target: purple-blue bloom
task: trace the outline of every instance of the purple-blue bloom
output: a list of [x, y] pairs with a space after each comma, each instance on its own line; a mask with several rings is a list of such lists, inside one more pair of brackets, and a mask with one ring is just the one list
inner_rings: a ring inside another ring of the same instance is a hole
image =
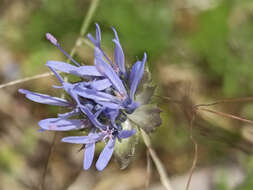
[[85, 145], [86, 151], [85, 149], [84, 156], [84, 163], [83, 167], [86, 171], [91, 166], [94, 155], [95, 143], [100, 142], [98, 141], [103, 141], [107, 140], [107, 142], [103, 150], [100, 154], [98, 159], [96, 163], [96, 168], [100, 171], [104, 169], [106, 167], [110, 160], [114, 150], [115, 141], [118, 139], [120, 140], [126, 138], [133, 136], [136, 132], [134, 128], [134, 130], [120, 130], [120, 131], [116, 129], [111, 126], [104, 126], [107, 128], [104, 130], [100, 130], [100, 132], [92, 132], [87, 136], [80, 136], [66, 137], [61, 140], [64, 142], [77, 144], [81, 144]]
[[[115, 44], [114, 61], [115, 63], [112, 62], [101, 48], [101, 34], [100, 27], [96, 23], [96, 40], [92, 35], [88, 34], [88, 38], [92, 41], [95, 47], [94, 52], [95, 59], [94, 63], [97, 69], [101, 74], [103, 76], [109, 79], [112, 84], [114, 88], [113, 91], [116, 96], [120, 99], [120, 106], [124, 107], [128, 113], [131, 113], [139, 106], [137, 102], [134, 101], [134, 96], [136, 92], [139, 83], [142, 78], [144, 72], [145, 64], [147, 56], [145, 52], [142, 61], [137, 61], [133, 66], [129, 76], [127, 75], [125, 67], [125, 61], [124, 54], [122, 48], [120, 44], [118, 35], [115, 29], [113, 27], [113, 31], [116, 38], [112, 40]], [[127, 92], [126, 86], [128, 82], [130, 91], [131, 92]]]
[[[96, 23], [96, 39], [89, 33], [88, 37], [94, 45], [94, 66], [83, 66], [78, 63], [68, 54], [63, 50], [57, 40], [51, 34], [47, 33], [46, 36], [48, 40], [62, 51], [65, 56], [74, 63], [74, 65], [59, 61], [49, 61], [45, 64], [54, 74], [61, 85], [52, 87], [64, 90], [71, 100], [51, 96], [20, 89], [19, 92], [23, 94], [30, 100], [39, 103], [64, 107], [69, 110], [65, 113], [60, 113], [56, 118], [47, 118], [42, 120], [38, 123], [42, 131], [61, 131], [84, 130], [88, 132], [88, 136], [74, 136], [62, 138], [62, 142], [80, 144], [84, 146], [84, 170], [90, 169], [94, 156], [96, 143], [102, 141], [107, 142], [96, 163], [96, 168], [101, 171], [108, 165], [113, 153], [116, 140], [121, 140], [131, 137], [136, 133], [136, 129], [123, 129], [122, 126], [127, 118], [127, 114], [131, 114], [141, 105], [135, 99], [135, 94], [143, 75], [147, 56], [145, 52], [143, 59], [135, 63], [129, 71], [125, 66], [125, 56], [116, 31], [113, 27], [114, 37], [113, 42], [115, 45], [114, 54], [114, 58], [111, 60], [101, 48], [101, 31], [99, 25]], [[61, 72], [79, 77], [81, 81], [73, 83], [64, 81], [62, 77], [58, 72]]]

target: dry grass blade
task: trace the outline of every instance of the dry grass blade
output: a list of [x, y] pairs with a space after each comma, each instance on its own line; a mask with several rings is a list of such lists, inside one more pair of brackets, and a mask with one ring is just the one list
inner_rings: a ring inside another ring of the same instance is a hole
[[3, 84], [0, 85], [0, 89], [3, 88], [15, 85], [26, 82], [33, 80], [42, 78], [51, 76], [54, 74], [51, 72], [48, 72], [40, 74], [30, 77], [28, 77], [16, 80]]
[[199, 110], [211, 113], [222, 116], [233, 119], [248, 123], [253, 124], [253, 121], [245, 118], [240, 117], [230, 114], [222, 112], [217, 111], [204, 108], [197, 108], [197, 110]]
[[242, 98], [235, 98], [227, 99], [219, 100], [215, 102], [206, 104], [199, 104], [194, 107], [197, 107], [212, 106], [220, 104], [228, 103], [239, 102], [246, 102], [253, 101], [253, 97], [246, 97]]
[[152, 170], [151, 165], [151, 160], [149, 151], [147, 149], [146, 154], [147, 161], [146, 176], [145, 187], [148, 188], [150, 184], [151, 174], [152, 173], [151, 168]]
[[46, 163], [43, 171], [42, 178], [40, 186], [40, 188], [38, 189], [43, 190], [44, 190], [45, 183], [46, 179], [46, 175], [49, 167], [49, 163], [51, 159], [52, 152], [53, 152], [56, 141], [56, 137], [57, 135], [55, 131], [54, 134], [52, 141], [50, 145], [50, 149], [48, 154]]
[[186, 190], [189, 190], [190, 186], [190, 184], [194, 170], [196, 167], [197, 162], [198, 158], [198, 145], [196, 141], [193, 136], [193, 131], [192, 133], [194, 118], [195, 120], [195, 115], [193, 115], [193, 116], [190, 123], [190, 138], [194, 146], [194, 157], [191, 168], [190, 167], [190, 172], [187, 183], [186, 188]]
[[172, 190], [171, 184], [165, 169], [163, 165], [153, 148], [152, 148], [150, 139], [146, 132], [140, 128], [142, 136], [145, 144], [149, 152], [152, 159], [153, 160], [158, 172], [159, 173], [161, 182], [166, 189], [167, 190]]

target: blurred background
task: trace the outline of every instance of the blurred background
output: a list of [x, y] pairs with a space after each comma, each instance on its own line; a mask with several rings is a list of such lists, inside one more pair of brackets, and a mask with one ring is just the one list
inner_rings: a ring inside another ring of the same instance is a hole
[[[167, 171], [174, 190], [184, 190], [194, 155], [194, 147], [190, 139], [190, 130], [189, 123], [193, 114], [191, 107], [196, 104], [213, 102], [221, 99], [253, 96], [253, 0], [100, 0], [96, 11], [87, 31], [94, 34], [96, 21], [101, 25], [103, 47], [109, 55], [113, 55], [112, 32], [110, 26], [117, 28], [128, 64], [132, 64], [143, 56], [145, 50], [148, 55], [148, 64], [154, 81], [157, 85], [156, 94], [174, 99], [169, 102], [156, 96], [153, 101], [161, 107], [163, 123], [151, 136], [153, 146]], [[136, 149], [136, 155], [131, 165], [126, 170], [121, 170], [113, 160], [103, 172], [95, 171], [94, 166], [88, 171], [82, 171], [83, 154], [77, 145], [62, 144], [60, 140], [66, 133], [58, 134], [54, 139], [54, 134], [49, 132], [39, 133], [37, 123], [40, 119], [55, 116], [59, 109], [52, 106], [40, 105], [29, 101], [16, 92], [20, 88], [56, 95], [61, 95], [50, 87], [56, 82], [55, 77], [47, 77], [0, 89], [1, 102], [0, 107], [0, 189], [25, 190], [39, 189], [48, 162], [48, 168], [45, 179], [44, 190], [130, 190], [141, 189], [160, 190], [164, 189], [160, 182], [155, 166], [151, 163], [150, 172], [146, 173], [147, 163], [146, 148], [141, 139]], [[79, 34], [82, 23], [92, 0], [0, 0], [0, 84], [10, 81], [43, 73], [49, 71], [45, 66], [46, 60], [66, 60], [61, 52], [45, 40], [45, 33], [49, 32], [56, 36], [61, 45], [67, 52], [71, 51]], [[190, 189], [214, 190], [253, 190], [253, 126], [249, 124], [211, 113], [198, 111], [193, 126], [193, 135], [198, 144], [198, 161], [192, 180]], [[207, 108], [214, 110], [253, 119], [253, 103], [248, 101], [221, 104]], [[93, 50], [88, 46], [84, 44], [77, 47], [76, 60], [85, 64], [93, 64]], [[174, 100], [180, 100], [181, 104], [176, 104]]]

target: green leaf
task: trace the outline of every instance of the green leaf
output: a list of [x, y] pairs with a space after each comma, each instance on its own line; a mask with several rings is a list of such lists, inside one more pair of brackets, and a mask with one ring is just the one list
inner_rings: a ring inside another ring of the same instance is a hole
[[156, 86], [155, 88], [155, 86], [151, 86], [147, 85], [142, 91], [142, 92], [136, 95], [136, 101], [141, 105], [148, 104], [151, 100], [152, 97], [155, 91]]
[[136, 94], [136, 101], [141, 105], [142, 105], [150, 103], [151, 100], [157, 86], [151, 85], [152, 81], [151, 78], [151, 74], [148, 67], [146, 65], [142, 79], [139, 85], [138, 84], [138, 89]]
[[161, 110], [156, 106], [158, 105], [151, 104], [147, 104], [139, 107], [133, 114], [129, 114], [128, 117], [128, 118], [141, 128], [147, 133], [149, 133], [155, 130], [156, 128], [156, 127], [160, 126], [162, 121], [161, 122], [160, 114]]

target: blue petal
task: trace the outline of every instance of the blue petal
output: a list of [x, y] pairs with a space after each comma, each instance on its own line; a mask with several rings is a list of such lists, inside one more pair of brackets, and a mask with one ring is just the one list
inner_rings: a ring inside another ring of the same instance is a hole
[[101, 76], [101, 75], [97, 70], [95, 66], [83, 66], [77, 67], [73, 65], [59, 61], [48, 61], [46, 65], [51, 68], [55, 70], [57, 70], [66, 73], [76, 75], [81, 77], [92, 76]]
[[112, 85], [110, 81], [107, 79], [101, 79], [103, 80], [92, 81], [90, 84], [91, 88], [93, 88], [93, 89], [101, 91], [104, 90]]
[[88, 170], [91, 166], [94, 156], [95, 150], [95, 143], [89, 143], [91, 144], [86, 144], [85, 147], [84, 155], [83, 168], [84, 170]]
[[96, 39], [94, 39], [94, 37], [90, 34], [87, 35], [87, 36], [92, 42], [96, 47], [100, 47], [101, 45], [100, 46], [101, 38], [101, 31], [99, 26], [96, 22]]
[[125, 76], [126, 75], [125, 64], [125, 59], [123, 51], [121, 46], [119, 42], [115, 40], [112, 41], [115, 43], [114, 59], [114, 61], [123, 75]]
[[69, 118], [73, 116], [79, 115], [79, 111], [80, 113], [79, 109], [75, 108], [77, 109], [72, 110], [72, 111], [60, 114], [58, 114], [58, 118], [59, 117], [66, 119]]
[[96, 46], [98, 46], [99, 45], [96, 40], [97, 39], [93, 39], [95, 38], [89, 33], [87, 36], [90, 41]]
[[106, 129], [106, 126], [100, 123], [97, 119], [98, 115], [97, 114], [95, 115], [89, 110], [90, 109], [84, 106], [80, 106], [81, 111], [85, 114], [93, 125], [97, 128], [104, 130]]
[[41, 128], [45, 130], [57, 131], [61, 131], [78, 130], [84, 128], [88, 126], [88, 121], [77, 119], [72, 119], [54, 118], [50, 118], [42, 120], [38, 123]]
[[66, 137], [61, 140], [63, 142], [69, 143], [80, 144], [87, 144], [94, 143], [102, 139], [103, 137], [101, 133], [95, 133], [90, 136], [74, 136]]
[[114, 61], [117, 65], [124, 76], [126, 75], [125, 64], [125, 60], [124, 53], [121, 46], [118, 36], [117, 31], [113, 28], [112, 27], [115, 36], [115, 40], [114, 38], [113, 41], [115, 44], [114, 59]]
[[99, 156], [98, 161], [97, 159], [96, 166], [97, 170], [101, 171], [106, 167], [110, 160], [112, 156], [114, 150], [115, 140], [116, 139], [110, 139]]
[[133, 65], [130, 75], [130, 97], [133, 101], [135, 93], [137, 89], [139, 83], [142, 78], [144, 71], [145, 64], [147, 56], [146, 57], [146, 53], [144, 53], [144, 56], [142, 61], [138, 61]]
[[54, 97], [44, 94], [37, 93], [33, 92], [23, 89], [19, 89], [19, 92], [26, 95], [26, 99], [27, 98], [32, 101], [39, 103], [52, 105], [61, 106], [70, 106], [69, 102], [68, 102], [64, 99], [56, 97]]
[[64, 81], [60, 74], [58, 73], [57, 72], [55, 69], [49, 66], [48, 65], [49, 68], [54, 74], [59, 81], [61, 83], [65, 82]]
[[91, 99], [95, 101], [104, 101], [109, 102], [120, 103], [120, 100], [118, 98], [107, 93], [98, 91], [93, 89], [89, 89], [84, 87], [79, 86], [75, 86], [77, 87], [72, 90], [80, 96], [86, 98]]
[[113, 30], [115, 37], [115, 41], [116, 39], [119, 43], [119, 38], [116, 30], [113, 26], [112, 29]]
[[118, 137], [121, 138], [128, 138], [134, 135], [135, 133], [136, 135], [136, 130], [134, 129], [132, 130], [123, 130], [119, 132]]
[[76, 70], [76, 74], [80, 76], [102, 76], [100, 73], [101, 72], [98, 72], [95, 66], [81, 66]]
[[100, 42], [101, 40], [101, 30], [99, 24], [96, 23], [95, 26], [96, 24], [96, 40]]
[[119, 109], [121, 108], [120, 103], [121, 103], [119, 99], [114, 96], [111, 95], [103, 92], [97, 91], [93, 89], [84, 88], [80, 87], [76, 87], [74, 90], [75, 93], [82, 97], [86, 98], [91, 99], [97, 103], [98, 103], [106, 107], [109, 107], [113, 109]]
[[132, 113], [139, 107], [139, 103], [134, 101], [130, 102], [132, 103], [126, 105], [125, 110], [126, 108], [127, 113], [131, 114]]
[[119, 114], [119, 110], [117, 109], [112, 109], [108, 108], [104, 110], [104, 112], [105, 116], [110, 118], [111, 123], [115, 126], [115, 121], [117, 117]]
[[77, 106], [81, 104], [80, 103], [78, 95], [74, 89], [78, 86], [80, 85], [80, 83], [76, 83], [74, 84], [66, 82], [63, 82], [62, 84], [65, 91], [70, 95], [77, 105]]
[[126, 95], [127, 93], [125, 88], [122, 82], [119, 77], [115, 72], [111, 66], [105, 61], [103, 57], [103, 53], [97, 48], [95, 48], [95, 65], [97, 69], [101, 74], [109, 79], [113, 86], [117, 91], [123, 95]]

